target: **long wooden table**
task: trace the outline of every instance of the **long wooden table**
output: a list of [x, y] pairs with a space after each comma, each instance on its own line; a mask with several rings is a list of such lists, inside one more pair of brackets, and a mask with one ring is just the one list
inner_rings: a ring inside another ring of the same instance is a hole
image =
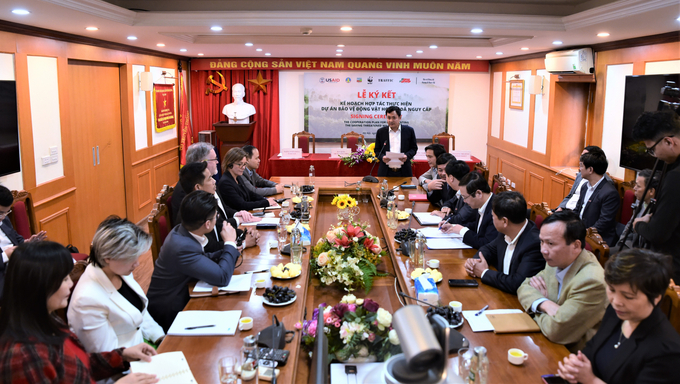
[[[217, 362], [223, 356], [238, 355], [244, 337], [254, 335], [271, 324], [271, 318], [274, 314], [283, 321], [287, 329], [293, 329], [295, 323], [302, 320], [305, 310], [310, 320], [313, 310], [321, 303], [336, 304], [346, 292], [335, 286], [323, 287], [317, 278], [311, 276], [308, 266], [310, 254], [309, 249], [303, 256], [303, 270], [301, 276], [292, 280], [270, 280], [267, 286], [282, 285], [295, 290], [298, 295], [296, 302], [286, 307], [270, 307], [262, 304], [262, 289], [234, 295], [191, 299], [184, 310], [243, 310], [242, 316], [254, 317], [254, 329], [228, 337], [166, 337], [158, 352], [183, 351], [198, 383], [218, 383]], [[467, 322], [458, 330], [475, 346], [486, 346], [491, 364], [489, 383], [540, 383], [540, 376], [555, 371], [559, 360], [569, 353], [564, 346], [551, 343], [541, 333], [496, 335], [492, 332], [473, 333]], [[388, 240], [380, 244], [388, 247], [389, 256], [378, 266], [379, 270], [389, 272], [392, 276], [377, 278], [368, 296], [362, 291], [354, 291], [356, 297], [370, 297], [392, 313], [402, 307], [394, 286], [411, 296], [416, 296], [410, 274], [414, 267], [408, 258], [400, 255], [393, 240], [395, 231], [387, 227], [385, 210], [380, 209], [376, 196], [379, 185], [363, 183], [361, 192], [372, 195], [367, 204], [359, 203], [360, 213], [354, 220], [370, 224], [369, 232]], [[442, 305], [454, 300], [462, 302], [464, 309], [479, 309], [488, 304], [491, 309], [521, 308], [516, 297], [480, 283], [479, 288], [452, 288], [445, 282], [450, 278], [467, 278], [463, 265], [466, 259], [474, 255], [475, 250], [427, 250], [426, 259], [440, 259], [440, 270], [445, 278], [438, 286]], [[330, 204], [334, 193], [356, 193], [354, 186], [344, 188], [344, 181], [353, 182], [357, 180], [326, 177], [316, 177], [313, 207], [310, 223], [313, 244], [328, 230], [331, 224], [337, 224], [337, 209]], [[263, 230], [259, 246], [245, 249], [243, 265], [235, 273], [263, 269], [289, 261], [289, 257], [279, 255], [277, 249], [267, 249], [268, 240], [276, 240], [276, 230]], [[282, 368], [278, 383], [307, 383], [309, 371], [309, 360], [301, 348], [298, 332], [292, 342], [285, 347], [291, 351], [288, 364]], [[508, 348], [520, 348], [530, 355], [524, 366], [514, 366], [507, 362]], [[286, 185], [295, 181], [308, 184], [308, 178], [273, 178]], [[432, 209], [428, 202], [417, 202], [414, 211], [426, 211]], [[390, 178], [390, 187], [412, 179], [407, 178]], [[412, 206], [408, 200], [399, 202], [399, 210]], [[420, 228], [419, 224], [413, 219], [413, 228]], [[287, 188], [283, 194], [290, 198], [290, 192]]]

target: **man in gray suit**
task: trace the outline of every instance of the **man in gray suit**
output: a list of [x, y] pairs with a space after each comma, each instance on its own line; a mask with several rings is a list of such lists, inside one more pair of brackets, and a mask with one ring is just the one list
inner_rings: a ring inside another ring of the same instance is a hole
[[190, 299], [187, 284], [192, 281], [202, 280], [211, 285], [221, 287], [228, 285], [235, 268], [235, 264], [239, 254], [236, 248], [236, 231], [228, 222], [224, 222], [219, 232], [225, 244], [221, 250], [207, 254], [202, 248], [209, 242], [205, 235], [213, 230], [217, 220], [217, 201], [213, 195], [204, 191], [198, 190], [190, 193], [184, 198], [180, 206], [181, 224], [175, 227], [168, 235], [162, 247], [153, 272], [147, 296], [149, 300], [149, 312], [166, 333], [177, 315], [186, 305]]
[[246, 153], [247, 163], [246, 168], [243, 173], [243, 178], [248, 182], [243, 184], [247, 189], [261, 196], [269, 196], [281, 193], [283, 192], [284, 186], [263, 178], [256, 171], [259, 167], [261, 161], [259, 151], [257, 148], [251, 145], [246, 145], [241, 149]]

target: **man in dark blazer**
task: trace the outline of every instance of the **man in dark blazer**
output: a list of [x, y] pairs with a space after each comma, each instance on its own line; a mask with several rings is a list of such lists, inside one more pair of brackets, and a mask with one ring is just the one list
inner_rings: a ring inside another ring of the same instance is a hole
[[462, 196], [460, 182], [470, 171], [468, 164], [460, 160], [454, 160], [447, 163], [445, 168], [446, 182], [450, 189], [456, 192], [452, 198], [444, 203], [441, 212], [445, 221], [451, 224], [458, 224], [470, 222], [477, 213], [465, 202]]
[[[405, 125], [401, 125], [401, 109], [396, 106], [391, 106], [386, 109], [386, 114], [388, 126], [382, 127], [376, 132], [375, 151], [380, 162], [377, 175], [380, 177], [412, 177], [412, 169], [410, 161], [415, 155], [418, 149], [415, 132], [412, 127]], [[400, 168], [390, 168], [387, 164], [391, 159], [384, 156], [388, 152], [395, 152], [405, 154], [399, 160], [404, 162]]]
[[147, 295], [149, 300], [149, 312], [166, 333], [177, 315], [186, 305], [190, 298], [187, 285], [192, 281], [201, 280], [213, 286], [222, 287], [228, 285], [235, 268], [235, 264], [239, 254], [236, 248], [236, 230], [225, 221], [219, 232], [225, 244], [221, 250], [210, 253], [205, 252], [203, 248], [209, 240], [204, 235], [214, 230], [217, 219], [217, 201], [213, 195], [204, 191], [193, 191], [186, 196], [180, 207], [182, 222], [169, 233], [162, 247], [155, 265]]
[[[583, 179], [580, 172], [576, 174], [574, 183], [570, 191], [567, 196], [565, 196], [563, 200], [555, 211], [559, 211], [565, 209], [574, 209], [577, 203], [580, 196], [580, 191], [583, 184], [587, 180]], [[586, 146], [582, 152], [582, 155], [586, 153], [595, 152], [599, 152], [604, 153], [600, 147], [596, 146]], [[605, 177], [609, 182], [613, 183], [612, 179], [606, 173]]]
[[[494, 224], [499, 233], [498, 237], [492, 242], [480, 248], [477, 257], [466, 260], [465, 267], [466, 271], [470, 276], [481, 278], [482, 282], [512, 294], [516, 294], [518, 288], [527, 277], [532, 277], [545, 268], [545, 259], [541, 253], [540, 246], [539, 232], [534, 223], [526, 219], [526, 201], [520, 193], [513, 191], [508, 191], [496, 195], [493, 200], [492, 213]], [[491, 270], [488, 266], [493, 266], [496, 270]]]
[[595, 227], [605, 242], [611, 246], [615, 246], [617, 238], [616, 231], [616, 217], [621, 203], [620, 196], [614, 185], [606, 180], [604, 176], [609, 165], [604, 152], [589, 152], [581, 155], [579, 169], [582, 176], [587, 181], [581, 188], [579, 199], [574, 210], [581, 218], [587, 228], [591, 227]]
[[[428, 201], [436, 207], [443, 207], [444, 203], [452, 199], [455, 195], [456, 191], [450, 188], [448, 184], [445, 181], [441, 186], [441, 188], [436, 189], [434, 188], [428, 191], [427, 194]], [[443, 180], [446, 178], [445, 170], [446, 164], [450, 161], [456, 161], [455, 157], [449, 153], [442, 153], [436, 160], [436, 167], [437, 177]]]
[[492, 215], [492, 207], [494, 197], [486, 180], [478, 172], [472, 172], [464, 176], [460, 183], [462, 198], [471, 208], [477, 210], [471, 221], [461, 224], [455, 224], [445, 223], [441, 225], [441, 230], [446, 233], [456, 233], [463, 235], [463, 242], [473, 248], [478, 249], [487, 244], [495, 240], [498, 234], [493, 222]]
[[[204, 162], [207, 164], [212, 176], [218, 175], [218, 164], [219, 160], [214, 148], [211, 144], [204, 142], [199, 142], [191, 145], [187, 148], [186, 157], [186, 164], [198, 162]], [[178, 181], [174, 188], [168, 209], [169, 209], [171, 220], [171, 224], [173, 227], [181, 222], [177, 218], [182, 200], [187, 194], [193, 190], [185, 191], [182, 187], [180, 182]]]

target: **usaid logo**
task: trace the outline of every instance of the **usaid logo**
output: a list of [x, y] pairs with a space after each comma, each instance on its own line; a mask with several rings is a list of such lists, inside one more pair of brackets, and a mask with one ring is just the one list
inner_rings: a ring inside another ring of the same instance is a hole
[[341, 81], [340, 78], [326, 78], [325, 81], [327, 83], [339, 83]]
[[321, 83], [324, 83], [325, 81], [325, 80], [323, 77], [319, 79], [320, 84]]

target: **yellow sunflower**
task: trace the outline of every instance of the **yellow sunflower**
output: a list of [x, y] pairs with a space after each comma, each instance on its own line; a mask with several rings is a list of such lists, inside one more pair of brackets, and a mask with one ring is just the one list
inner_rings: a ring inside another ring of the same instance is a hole
[[339, 200], [337, 203], [337, 207], [340, 209], [345, 209], [347, 206], [347, 202], [344, 200]]

